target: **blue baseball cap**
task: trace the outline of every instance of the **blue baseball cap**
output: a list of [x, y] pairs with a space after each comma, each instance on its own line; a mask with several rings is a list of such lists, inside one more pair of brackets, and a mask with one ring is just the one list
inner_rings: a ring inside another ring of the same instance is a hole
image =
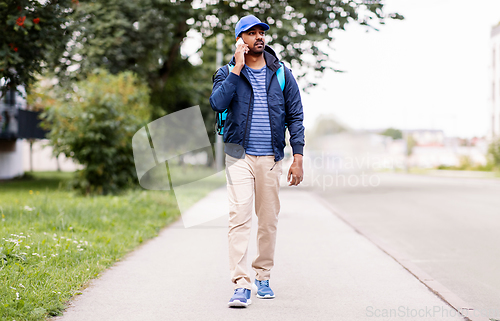
[[242, 17], [237, 23], [235, 29], [235, 38], [237, 38], [241, 33], [246, 31], [257, 25], [262, 27], [264, 31], [266, 31], [270, 29], [269, 25], [260, 21], [258, 18], [253, 15], [249, 15]]

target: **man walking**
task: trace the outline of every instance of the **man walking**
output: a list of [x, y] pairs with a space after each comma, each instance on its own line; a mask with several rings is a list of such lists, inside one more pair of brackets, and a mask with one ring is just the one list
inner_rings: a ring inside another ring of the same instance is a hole
[[229, 201], [229, 258], [231, 277], [234, 287], [234, 293], [228, 304], [231, 307], [247, 307], [251, 302], [251, 294], [252, 284], [246, 267], [248, 246], [251, 229], [252, 208], [255, 197], [255, 209], [258, 220], [257, 243], [257, 255], [251, 265], [256, 274], [255, 282], [258, 298], [272, 298], [276, 297], [269, 284], [270, 271], [274, 264], [274, 257], [278, 216], [280, 210], [279, 191], [285, 143], [285, 129], [289, 130], [294, 159], [287, 176], [288, 185], [297, 186], [303, 179], [303, 170], [302, 161], [304, 142], [303, 111], [298, 86], [290, 70], [280, 63], [273, 50], [265, 44], [265, 33], [270, 27], [251, 14], [240, 19], [236, 25], [235, 32], [236, 40], [242, 39], [243, 43], [238, 44], [228, 68], [220, 68], [215, 77], [210, 102], [215, 111], [222, 112], [227, 109], [223, 139], [225, 143], [227, 188]]

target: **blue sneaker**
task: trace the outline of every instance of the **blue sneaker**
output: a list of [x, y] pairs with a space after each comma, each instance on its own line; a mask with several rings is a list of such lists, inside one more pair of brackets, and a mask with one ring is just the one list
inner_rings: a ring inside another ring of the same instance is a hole
[[234, 293], [228, 304], [229, 307], [246, 307], [251, 304], [251, 298], [250, 300], [251, 295], [251, 291], [249, 289], [243, 288], [237, 288], [234, 292]]
[[257, 287], [257, 298], [266, 299], [270, 299], [275, 298], [275, 294], [269, 286], [269, 280], [260, 281], [256, 279], [255, 280], [255, 284]]

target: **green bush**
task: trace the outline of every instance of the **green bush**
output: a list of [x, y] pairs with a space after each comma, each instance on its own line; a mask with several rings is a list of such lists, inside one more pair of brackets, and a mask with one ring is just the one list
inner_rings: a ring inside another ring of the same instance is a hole
[[79, 171], [73, 184], [75, 188], [85, 194], [102, 194], [115, 193], [136, 180], [136, 174], [131, 143], [134, 133], [149, 121], [149, 91], [147, 85], [140, 82], [137, 76], [131, 72], [125, 72], [115, 75], [103, 70], [98, 70], [86, 79], [77, 83], [73, 92], [65, 94], [64, 99], [59, 99], [43, 114], [45, 127], [51, 130], [48, 136], [56, 154], [62, 153], [83, 165], [83, 169]]
[[500, 170], [500, 137], [499, 139], [493, 140], [493, 142], [489, 145], [488, 152], [489, 162], [491, 162], [493, 168], [497, 170]]

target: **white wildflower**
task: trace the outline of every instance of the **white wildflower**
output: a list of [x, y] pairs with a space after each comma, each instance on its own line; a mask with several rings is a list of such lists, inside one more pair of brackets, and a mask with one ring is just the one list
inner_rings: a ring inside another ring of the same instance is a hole
[[27, 211], [31, 211], [30, 212], [34, 210], [34, 208], [32, 208], [26, 205], [25, 207], [24, 205], [24, 209]]
[[25, 288], [25, 286], [21, 284], [18, 285], [21, 286], [23, 288]]
[[24, 245], [26, 246], [24, 247], [29, 249], [31, 247], [27, 245]]

